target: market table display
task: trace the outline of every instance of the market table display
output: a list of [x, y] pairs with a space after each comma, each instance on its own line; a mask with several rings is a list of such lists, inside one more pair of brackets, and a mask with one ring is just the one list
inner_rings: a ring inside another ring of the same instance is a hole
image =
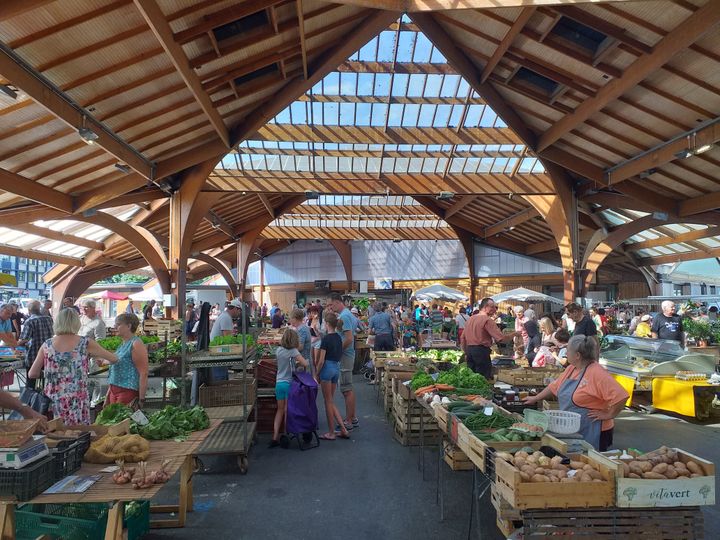
[[[487, 491], [491, 491], [491, 501], [497, 512], [497, 527], [508, 537], [521, 525], [526, 536], [541, 537], [559, 534], [579, 536], [599, 534], [620, 538], [643, 534], [676, 539], [703, 538], [703, 518], [699, 506], [715, 504], [715, 469], [712, 463], [681, 450], [664, 447], [644, 454], [632, 450], [599, 453], [590, 448], [586, 453], [569, 453], [567, 445], [547, 433], [535, 442], [493, 440], [484, 430], [468, 429], [467, 418], [485, 414], [487, 408], [473, 413], [460, 403], [439, 401], [431, 394], [432, 408], [441, 430], [474, 462], [470, 528], [480, 500]], [[494, 412], [515, 416], [496, 408]], [[427, 396], [418, 396], [418, 401], [427, 401]]]
[[[105, 540], [119, 540], [123, 538], [123, 514], [125, 502], [151, 500], [165, 484], [159, 483], [144, 489], [134, 489], [131, 483], [118, 484], [113, 481], [112, 472], [101, 472], [107, 468], [107, 464], [83, 463], [76, 475], [81, 477], [98, 475], [99, 479], [83, 493], [41, 494], [27, 501], [16, 501], [6, 497], [0, 501], [0, 528], [2, 540], [15, 539], [15, 508], [18, 503], [23, 502], [34, 504], [107, 503], [111, 505], [107, 518]], [[162, 505], [151, 507], [152, 513], [177, 513], [177, 519], [151, 521], [151, 527], [159, 528], [176, 527], [184, 527], [187, 512], [192, 510], [192, 488], [193, 456], [199, 446], [220, 424], [221, 420], [212, 420], [209, 428], [189, 434], [185, 441], [150, 441], [150, 453], [145, 462], [148, 470], [159, 470], [162, 466], [171, 478], [180, 470], [179, 503], [176, 505]]]

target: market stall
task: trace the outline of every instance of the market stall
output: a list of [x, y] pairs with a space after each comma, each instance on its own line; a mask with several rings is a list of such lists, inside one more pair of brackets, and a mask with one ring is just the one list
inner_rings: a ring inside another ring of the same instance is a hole
[[710, 382], [710, 377], [715, 373], [716, 363], [714, 356], [693, 352], [687, 352], [675, 341], [641, 338], [630, 336], [609, 335], [603, 338], [600, 354], [600, 362], [631, 395], [626, 405], [643, 402], [652, 405], [655, 409], [665, 410], [687, 416], [703, 419], [709, 417], [712, 401], [720, 387], [717, 383]]
[[[112, 425], [64, 426], [58, 421], [51, 422], [49, 434], [32, 436], [33, 425], [11, 441], [7, 435], [14, 427], [2, 422], [3, 444], [3, 466], [0, 470], [0, 529], [4, 539], [36, 537], [46, 534], [68, 537], [92, 537], [103, 536], [107, 539], [137, 538], [146, 532], [148, 526], [160, 528], [185, 526], [187, 512], [192, 510], [192, 486], [193, 456], [199, 446], [220, 424], [219, 420], [210, 421], [202, 409], [184, 411], [173, 409], [152, 415], [148, 424], [134, 426], [139, 434], [128, 434], [131, 423], [128, 418]], [[180, 474], [178, 505], [151, 506], [150, 501], [179, 470]], [[104, 416], [104, 421], [113, 422], [128, 413], [116, 407]], [[149, 521], [149, 513], [174, 514], [174, 519]], [[115, 464], [119, 455], [125, 460]]]
[[[648, 533], [660, 538], [702, 538], [704, 526], [700, 506], [715, 504], [715, 468], [711, 462], [682, 450], [663, 447], [644, 453], [634, 450], [600, 453], [584, 442], [575, 438], [580, 416], [570, 412], [525, 410], [522, 415], [507, 410], [491, 399], [493, 390], [487, 381], [464, 380], [460, 367], [434, 378], [422, 368], [406, 383], [395, 380], [394, 393], [414, 400], [421, 447], [418, 466], [425, 473], [425, 449], [434, 447], [438, 462], [438, 501], [442, 518], [444, 510], [443, 487], [444, 462], [453, 470], [473, 469], [472, 504], [468, 527], [483, 527], [475, 515], [486, 496], [497, 512], [497, 526], [506, 537], [521, 538], [563, 535], [584, 536], [602, 533], [619, 539]], [[455, 376], [439, 377], [451, 371]]]

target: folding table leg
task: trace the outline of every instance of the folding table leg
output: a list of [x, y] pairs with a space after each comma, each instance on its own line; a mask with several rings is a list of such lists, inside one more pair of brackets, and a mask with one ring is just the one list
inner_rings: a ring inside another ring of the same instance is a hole
[[123, 522], [124, 502], [120, 501], [116, 501], [109, 511], [107, 523], [106, 527], [105, 540], [122, 540], [123, 536]]
[[15, 504], [9, 503], [0, 503], [0, 538], [3, 540], [15, 540]]

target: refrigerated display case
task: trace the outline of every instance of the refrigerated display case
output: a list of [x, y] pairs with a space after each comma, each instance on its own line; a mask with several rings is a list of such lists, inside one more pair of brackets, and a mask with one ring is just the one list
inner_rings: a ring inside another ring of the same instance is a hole
[[600, 362], [631, 395], [627, 404], [631, 405], [638, 392], [652, 392], [652, 407], [702, 419], [710, 415], [714, 395], [720, 388], [710, 384], [705, 380], [696, 381], [680, 380], [675, 376], [679, 372], [705, 373], [708, 377], [716, 371], [716, 358], [712, 355], [685, 351], [677, 341], [641, 338], [630, 336], [608, 335], [601, 340]]

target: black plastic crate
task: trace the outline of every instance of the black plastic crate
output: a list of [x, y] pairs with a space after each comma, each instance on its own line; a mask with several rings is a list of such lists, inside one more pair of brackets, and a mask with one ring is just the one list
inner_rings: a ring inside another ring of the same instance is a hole
[[54, 462], [54, 469], [53, 476], [55, 481], [60, 480], [80, 469], [84, 455], [90, 447], [90, 432], [85, 432], [78, 438], [72, 441], [64, 441], [54, 448], [51, 452]]
[[54, 459], [51, 455], [37, 461], [20, 469], [0, 469], [0, 496], [14, 496], [19, 501], [26, 501], [41, 493], [55, 482], [54, 473]]

